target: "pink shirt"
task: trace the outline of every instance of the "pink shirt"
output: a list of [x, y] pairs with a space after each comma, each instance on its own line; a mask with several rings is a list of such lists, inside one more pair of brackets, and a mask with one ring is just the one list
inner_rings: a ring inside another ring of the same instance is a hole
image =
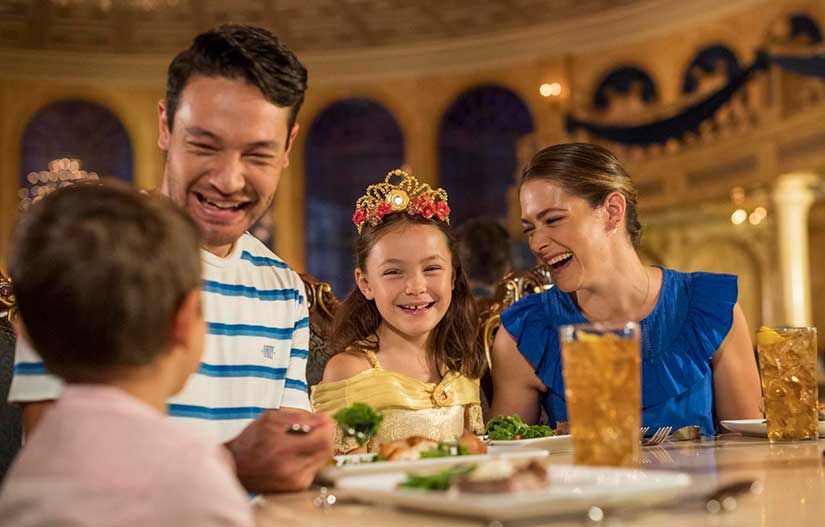
[[167, 526], [253, 526], [252, 514], [245, 492], [235, 478], [232, 459], [224, 447], [208, 437], [174, 422], [146, 404], [111, 386], [70, 384], [66, 386], [61, 397], [47, 413], [18, 456], [0, 492], [0, 516], [4, 525], [34, 526], [43, 525]]

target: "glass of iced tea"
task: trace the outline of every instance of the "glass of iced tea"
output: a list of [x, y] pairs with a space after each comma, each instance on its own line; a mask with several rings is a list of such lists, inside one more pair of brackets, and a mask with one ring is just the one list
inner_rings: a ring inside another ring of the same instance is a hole
[[761, 327], [757, 333], [757, 345], [761, 380], [767, 424], [768, 437], [771, 442], [790, 440], [816, 440], [818, 420], [817, 404], [818, 398], [818, 384], [816, 375], [817, 339], [816, 327]]
[[593, 324], [566, 325], [559, 328], [566, 399], [575, 464], [603, 466], [638, 466], [640, 459], [641, 395], [640, 372], [641, 359], [639, 324], [630, 322], [616, 326]]

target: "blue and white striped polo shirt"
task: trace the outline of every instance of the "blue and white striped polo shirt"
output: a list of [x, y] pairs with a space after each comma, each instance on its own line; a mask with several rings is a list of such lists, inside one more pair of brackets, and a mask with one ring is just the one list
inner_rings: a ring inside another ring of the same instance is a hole
[[[265, 409], [285, 407], [298, 408], [310, 411], [305, 375], [308, 352], [309, 326], [304, 286], [298, 275], [254, 237], [246, 233], [236, 243], [231, 254], [224, 259], [202, 250], [204, 315], [207, 323], [205, 350], [199, 370], [191, 376], [183, 390], [169, 401], [169, 414], [193, 426], [211, 432], [223, 443], [234, 437]], [[9, 396], [12, 403], [56, 399], [60, 392], [61, 380], [47, 373], [36, 353], [19, 338], [15, 361], [15, 373]]]

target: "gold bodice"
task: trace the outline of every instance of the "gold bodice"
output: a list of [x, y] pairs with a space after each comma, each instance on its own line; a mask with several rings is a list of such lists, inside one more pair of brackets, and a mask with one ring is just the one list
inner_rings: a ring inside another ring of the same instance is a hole
[[[378, 432], [368, 444], [369, 451], [376, 451], [379, 444], [415, 436], [423, 436], [437, 441], [450, 440], [461, 436], [466, 427], [479, 434], [483, 428], [479, 395], [479, 381], [469, 379], [457, 372], [448, 372], [439, 383], [427, 383], [398, 373], [385, 370], [381, 367], [373, 351], [365, 351], [372, 367], [348, 379], [327, 383], [322, 383], [312, 388], [311, 399], [314, 411], [332, 414], [356, 402], [369, 404], [383, 413], [384, 419]], [[335, 442], [339, 451], [348, 451], [356, 445], [349, 443], [344, 444], [339, 436]]]

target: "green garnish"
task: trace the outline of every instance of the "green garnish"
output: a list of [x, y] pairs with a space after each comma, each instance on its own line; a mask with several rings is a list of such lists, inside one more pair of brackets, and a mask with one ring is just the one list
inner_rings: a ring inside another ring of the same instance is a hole
[[553, 429], [545, 425], [529, 425], [523, 422], [517, 414], [509, 416], [499, 416], [492, 419], [488, 422], [485, 428], [489, 439], [494, 440], [509, 440], [528, 439], [545, 437], [554, 435]]
[[546, 425], [532, 425], [527, 427], [529, 428], [522, 436], [523, 439], [528, 439], [546, 437], [554, 435], [554, 431], [550, 427]]
[[383, 420], [383, 415], [368, 404], [362, 403], [354, 403], [354, 404], [335, 413], [334, 418], [342, 430], [345, 436], [354, 437], [359, 447], [364, 445], [377, 431]]
[[439, 442], [435, 448], [420, 453], [420, 459], [431, 458], [449, 457], [456, 456], [469, 455], [469, 452], [467, 448], [461, 445], [456, 441], [451, 441], [447, 442]]
[[475, 469], [475, 465], [458, 465], [432, 475], [417, 475], [410, 473], [407, 474], [407, 479], [399, 485], [402, 487], [429, 490], [447, 490], [452, 482], [457, 478], [468, 474]]

